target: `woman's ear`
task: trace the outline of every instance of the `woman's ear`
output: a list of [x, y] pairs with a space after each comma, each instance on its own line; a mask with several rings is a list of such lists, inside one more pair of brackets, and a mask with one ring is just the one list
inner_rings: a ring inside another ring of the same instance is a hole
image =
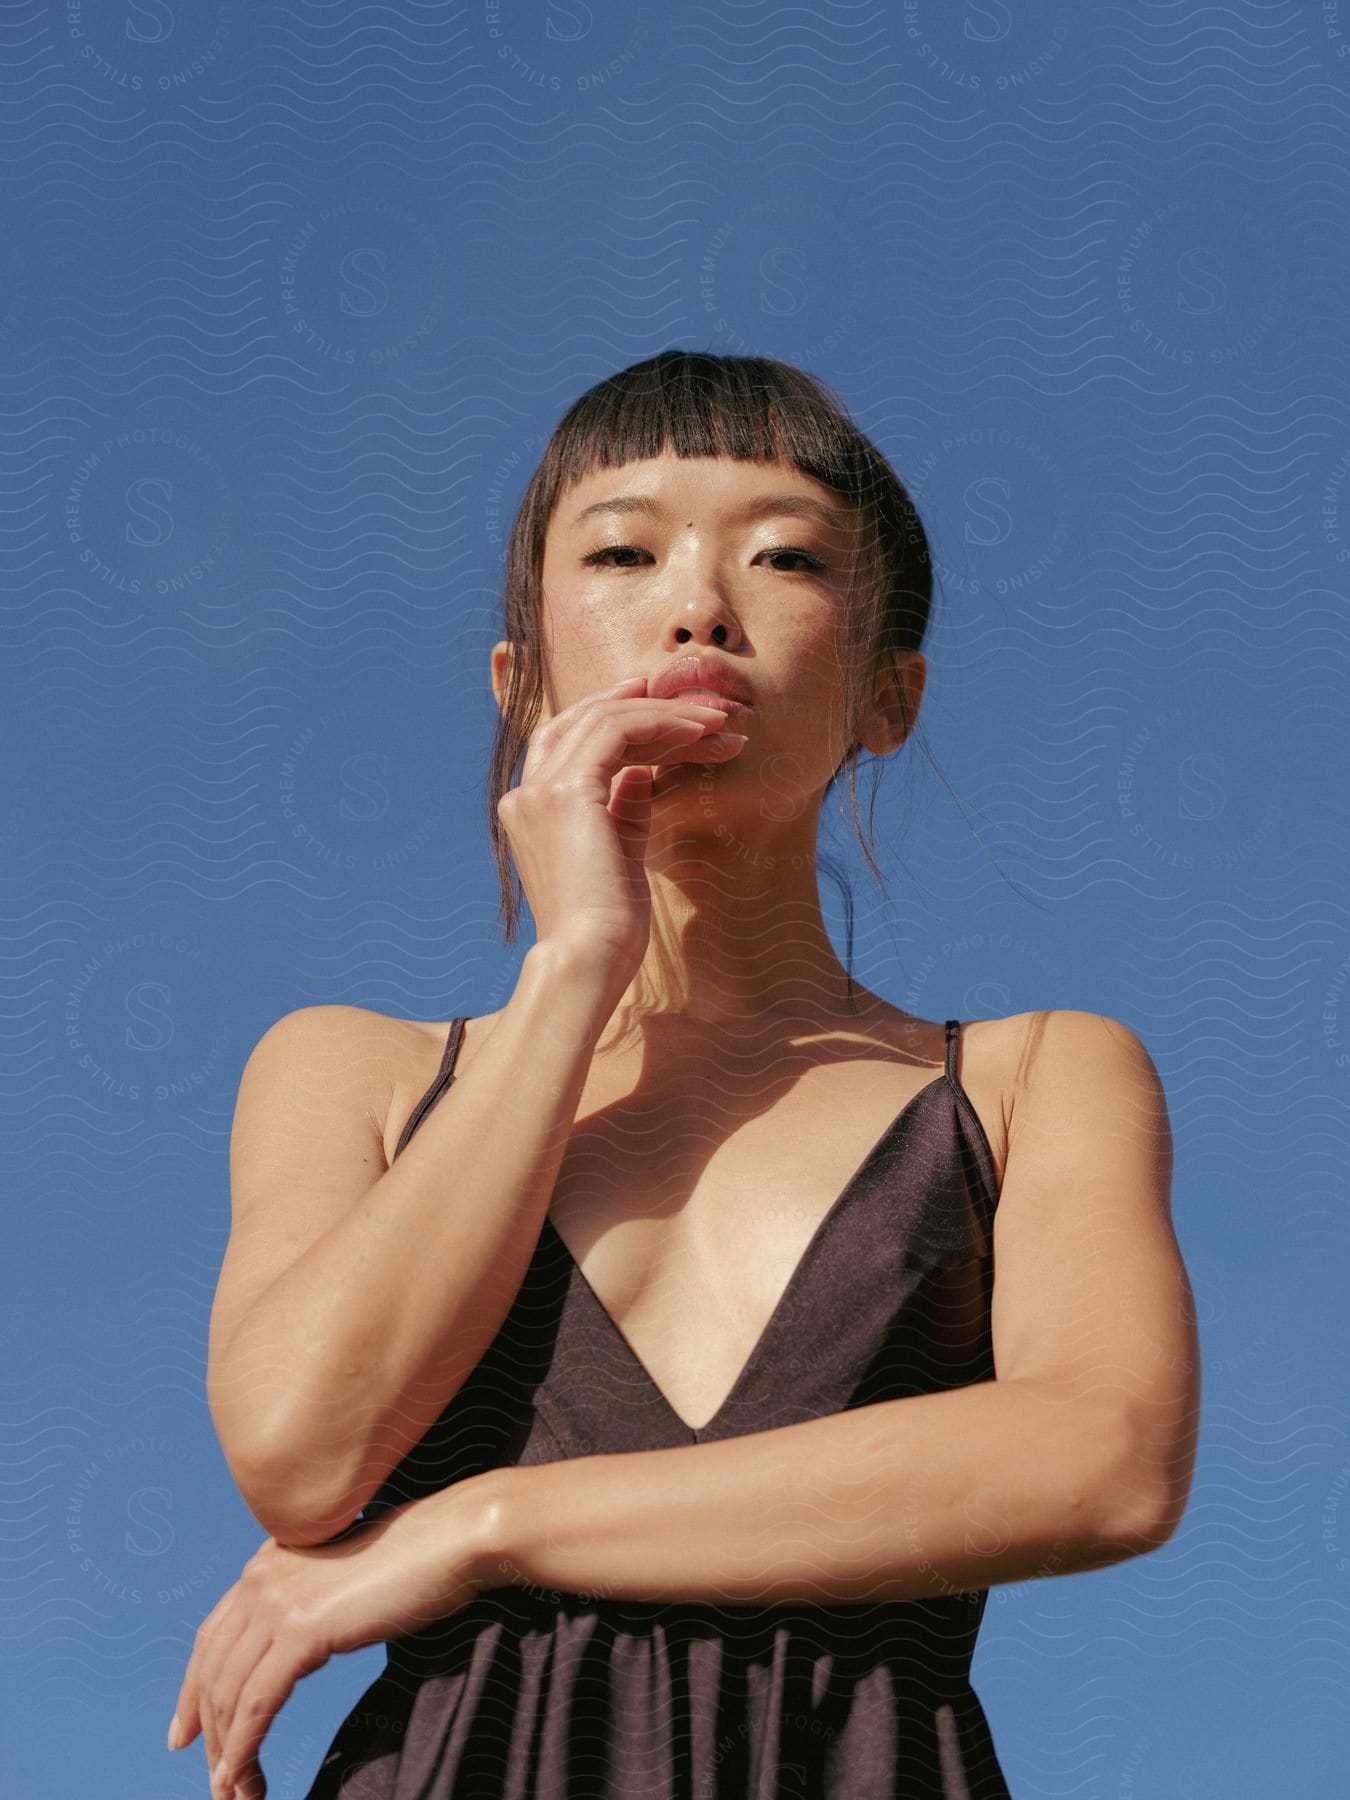
[[514, 654], [514, 646], [508, 641], [503, 640], [495, 644], [491, 653], [491, 682], [493, 694], [499, 709], [502, 705], [506, 680], [510, 664]]
[[857, 743], [876, 755], [884, 755], [901, 746], [913, 729], [926, 685], [927, 662], [918, 651], [897, 656], [879, 677], [873, 703], [859, 721]]
[[[521, 659], [525, 659], [525, 669], [521, 671], [523, 677], [529, 677], [529, 664], [526, 654], [519, 645], [508, 640], [501, 640], [493, 646], [490, 658], [492, 691], [500, 711], [503, 704], [507, 682], [512, 668]], [[540, 690], [536, 725], [551, 719], [553, 715], [548, 696], [546, 676]]]

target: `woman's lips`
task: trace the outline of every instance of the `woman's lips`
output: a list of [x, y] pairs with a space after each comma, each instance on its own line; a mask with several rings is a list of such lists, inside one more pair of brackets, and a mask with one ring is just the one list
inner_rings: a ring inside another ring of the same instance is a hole
[[724, 711], [729, 722], [739, 720], [742, 716], [747, 716], [754, 710], [751, 706], [719, 693], [706, 689], [690, 688], [681, 690], [674, 698], [689, 698], [697, 700], [699, 704], [717, 708]]

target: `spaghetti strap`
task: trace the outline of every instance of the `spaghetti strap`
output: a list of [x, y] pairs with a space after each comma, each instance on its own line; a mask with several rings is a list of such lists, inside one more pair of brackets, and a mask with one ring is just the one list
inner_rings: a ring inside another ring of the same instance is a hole
[[433, 1085], [433, 1089], [447, 1077], [453, 1078], [453, 1071], [464, 1026], [467, 1022], [466, 1017], [461, 1016], [452, 1021]]
[[452, 1021], [436, 1076], [415, 1107], [404, 1128], [394, 1152], [395, 1160], [405, 1147], [412, 1134], [443, 1091], [454, 1080], [453, 1072], [467, 1016], [461, 1016]]
[[960, 1092], [961, 1088], [957, 1070], [957, 1056], [960, 1026], [960, 1021], [956, 1019], [949, 1019], [945, 1022], [946, 1036], [946, 1058], [945, 1071], [947, 1079]]

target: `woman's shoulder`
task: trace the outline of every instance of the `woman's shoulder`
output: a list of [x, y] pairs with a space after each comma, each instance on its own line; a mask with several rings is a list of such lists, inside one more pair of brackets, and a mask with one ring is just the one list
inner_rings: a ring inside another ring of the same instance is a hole
[[[955, 1067], [958, 1081], [982, 1122], [1001, 1178], [1007, 1162], [1011, 1134], [1019, 1100], [1033, 1083], [1043, 1087], [1054, 1069], [1077, 1065], [1101, 1070], [1104, 1076], [1126, 1064], [1148, 1064], [1148, 1053], [1129, 1027], [1106, 1015], [1085, 1010], [1047, 1008], [989, 1017], [958, 1017], [959, 1033]], [[944, 1030], [945, 1021], [923, 1021], [896, 1011], [897, 1041], [917, 1044], [922, 1033], [931, 1032], [935, 1041]]]
[[1058, 1047], [1086, 1047], [1096, 1042], [1128, 1041], [1143, 1048], [1129, 1026], [1106, 1014], [1071, 1008], [1041, 1008], [1000, 1016], [960, 1020], [962, 1044], [985, 1056], [1022, 1062], [1051, 1040]]
[[372, 1053], [393, 1056], [405, 1055], [441, 1027], [385, 1015], [357, 1005], [342, 1003], [315, 1003], [296, 1008], [278, 1018], [258, 1040], [280, 1055], [304, 1056], [307, 1051], [332, 1047], [357, 1046]]
[[1009, 1085], [1015, 1089], [1024, 1085], [1037, 1063], [1051, 1057], [1063, 1060], [1087, 1059], [1092, 1062], [1148, 1059], [1149, 1052], [1134, 1031], [1119, 1019], [1099, 1012], [1070, 1008], [1043, 1008], [1012, 1014], [1000, 1019], [970, 1021], [972, 1045], [978, 1042], [986, 1053], [1003, 1063]]
[[1112, 1088], [1139, 1081], [1158, 1089], [1157, 1071], [1146, 1045], [1126, 1023], [1104, 1013], [1072, 1008], [1043, 1008], [995, 1018], [966, 1021], [962, 1025], [961, 1080], [973, 1089], [982, 1089], [1000, 1120], [1005, 1147], [1020, 1100], [1026, 1105], [1033, 1091], [1053, 1106], [1065, 1079]]
[[405, 1094], [420, 1082], [423, 1087], [432, 1079], [450, 1025], [386, 1015], [366, 1007], [342, 1003], [313, 1003], [283, 1014], [265, 1031], [250, 1054], [245, 1070], [245, 1080], [265, 1079], [269, 1086], [286, 1092], [294, 1082], [304, 1083], [325, 1070], [341, 1071], [346, 1093], [360, 1092], [363, 1110], [386, 1140]]

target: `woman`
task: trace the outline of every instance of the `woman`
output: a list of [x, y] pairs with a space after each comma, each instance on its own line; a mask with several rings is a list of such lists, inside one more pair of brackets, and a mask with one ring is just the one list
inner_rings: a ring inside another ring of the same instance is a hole
[[507, 1005], [434, 1027], [341, 1007], [302, 1008], [266, 1033], [244, 1070], [232, 1143], [233, 1229], [212, 1319], [210, 1401], [232, 1469], [269, 1538], [201, 1628], [178, 1701], [176, 1742], [203, 1733], [216, 1796], [262, 1794], [257, 1748], [295, 1681], [339, 1651], [386, 1641], [389, 1664], [338, 1731], [307, 1800], [591, 1796], [1000, 1796], [1008, 1793], [968, 1669], [990, 1585], [1101, 1567], [1166, 1542], [1186, 1505], [1198, 1404], [1193, 1309], [1169, 1214], [1170, 1132], [1158, 1077], [1139, 1039], [1112, 1019], [1071, 1010], [961, 1023], [916, 1018], [852, 982], [822, 925], [814, 850], [822, 798], [865, 750], [884, 758], [911, 736], [923, 690], [931, 572], [924, 529], [895, 473], [820, 383], [777, 361], [668, 352], [598, 385], [559, 422], [515, 521], [492, 682], [501, 710], [488, 797], [509, 943], [518, 918], [513, 861], [537, 931]]

